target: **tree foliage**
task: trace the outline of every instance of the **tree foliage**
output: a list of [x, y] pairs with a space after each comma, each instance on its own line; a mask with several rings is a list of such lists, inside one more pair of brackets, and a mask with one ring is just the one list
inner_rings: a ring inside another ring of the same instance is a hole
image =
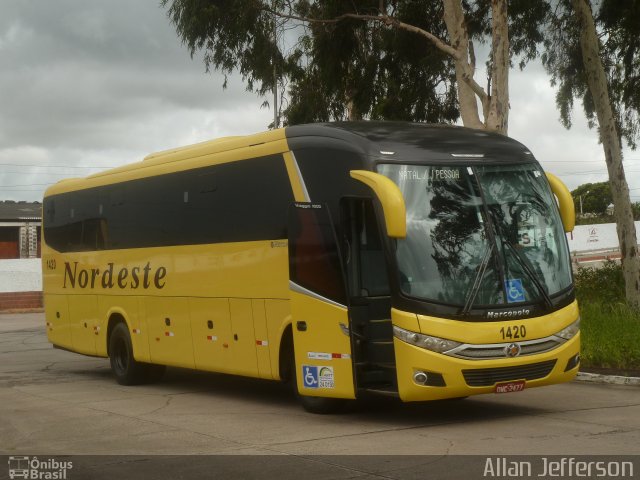
[[588, 183], [581, 185], [571, 192], [572, 196], [577, 207], [579, 210], [581, 201], [582, 201], [582, 212], [586, 214], [588, 213], [600, 215], [606, 213], [607, 208], [612, 202], [612, 198], [610, 186], [608, 182], [600, 182], [598, 183]]
[[[492, 37], [492, 29], [495, 25], [493, 3], [506, 5], [503, 1], [479, 0], [449, 0], [422, 2], [411, 0], [359, 0], [351, 3], [337, 0], [162, 0], [161, 4], [168, 9], [168, 15], [192, 55], [202, 51], [207, 69], [219, 70], [227, 74], [235, 70], [239, 71], [248, 88], [266, 97], [276, 83], [287, 91], [284, 112], [287, 123], [366, 118], [371, 119], [404, 120], [449, 123], [460, 118], [460, 107], [457, 89], [461, 81], [454, 67], [456, 51], [444, 19], [444, 5], [458, 3], [464, 8], [465, 27], [472, 43], [468, 58], [462, 59], [475, 69], [475, 51], [472, 44], [487, 43]], [[509, 30], [508, 55], [520, 57], [521, 66], [536, 56], [537, 46], [543, 40], [542, 21], [548, 13], [548, 5], [544, 2], [513, 0], [509, 2], [508, 22]], [[479, 101], [484, 106], [504, 94], [508, 105], [508, 92], [494, 92], [491, 84], [492, 74], [498, 68], [491, 53], [487, 58], [487, 79], [474, 84], [476, 93], [484, 90], [479, 84], [488, 84]], [[274, 39], [274, 24], [280, 37]]]
[[[300, 123], [312, 121], [349, 118], [354, 119], [362, 118], [438, 122], [451, 122], [458, 118], [453, 67], [451, 58], [410, 32], [389, 28], [378, 23], [369, 24], [360, 20], [346, 19], [337, 23], [311, 23], [296, 52], [301, 60], [291, 79], [290, 104], [285, 113], [289, 123]], [[447, 34], [442, 20], [442, 5], [438, 2], [399, 2], [393, 14], [399, 21], [408, 22], [441, 37]], [[316, 3], [300, 2], [299, 11], [302, 16], [319, 19], [332, 19], [355, 10], [350, 2], [329, 1]], [[377, 1], [364, 8], [360, 1], [358, 12], [376, 14]], [[320, 99], [327, 104], [318, 105]]]
[[[639, 133], [640, 83], [640, 0], [602, 0], [594, 16], [601, 41], [600, 50], [608, 82], [610, 99], [614, 113], [619, 136], [632, 148], [636, 148]], [[552, 83], [558, 86], [556, 99], [561, 121], [567, 129], [572, 125], [571, 114], [576, 99], [581, 102], [590, 127], [594, 128], [597, 124], [595, 104], [588, 88], [580, 43], [579, 27], [574, 16], [569, 0], [553, 0], [548, 23], [549, 27], [545, 42], [545, 50], [542, 56], [543, 63], [552, 78]]]

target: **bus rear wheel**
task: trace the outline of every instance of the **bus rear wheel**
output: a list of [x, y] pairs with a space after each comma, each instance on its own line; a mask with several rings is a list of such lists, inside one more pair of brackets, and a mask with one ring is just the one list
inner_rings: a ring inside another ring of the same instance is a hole
[[126, 324], [121, 322], [114, 327], [109, 339], [109, 355], [111, 368], [115, 376], [118, 383], [122, 385], [136, 385], [144, 382], [146, 377], [147, 370], [144, 364], [136, 361], [133, 355], [133, 350], [130, 335]]

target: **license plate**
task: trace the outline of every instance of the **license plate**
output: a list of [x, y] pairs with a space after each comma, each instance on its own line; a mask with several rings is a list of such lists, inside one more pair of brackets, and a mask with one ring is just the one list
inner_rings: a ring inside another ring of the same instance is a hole
[[518, 392], [524, 390], [525, 386], [525, 381], [515, 381], [511, 382], [508, 382], [496, 384], [495, 389], [495, 393], [507, 393]]

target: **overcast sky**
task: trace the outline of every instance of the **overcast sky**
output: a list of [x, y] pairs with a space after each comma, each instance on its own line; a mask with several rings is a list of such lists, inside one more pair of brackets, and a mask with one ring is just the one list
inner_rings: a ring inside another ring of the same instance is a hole
[[[207, 74], [200, 58], [191, 59], [159, 5], [159, 0], [55, 0], [0, 0], [3, 12], [0, 21], [0, 200], [41, 200], [46, 185], [68, 176], [81, 176], [142, 159], [147, 153], [227, 135], [241, 135], [265, 130], [272, 119], [272, 111], [260, 107], [263, 100], [245, 90], [244, 83], [233, 77], [226, 91], [222, 89], [223, 77], [217, 73]], [[567, 132], [560, 124], [549, 79], [538, 64], [521, 71], [511, 71], [511, 105], [509, 135], [527, 145], [547, 170], [560, 175], [571, 189], [583, 183], [606, 180], [606, 168], [596, 132], [588, 129], [580, 108], [575, 111], [573, 128]], [[627, 152], [625, 163], [633, 201], [640, 200], [640, 152]]]

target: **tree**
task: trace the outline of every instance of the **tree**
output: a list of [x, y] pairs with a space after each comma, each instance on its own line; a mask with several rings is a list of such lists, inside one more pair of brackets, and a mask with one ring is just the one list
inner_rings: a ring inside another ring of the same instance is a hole
[[[511, 57], [522, 54], [525, 60], [534, 57], [536, 43], [542, 40], [540, 21], [547, 9], [545, 2], [511, 1], [513, 13], [508, 15], [507, 0], [479, 0], [463, 5], [462, 0], [444, 0], [440, 2], [418, 2], [406, 0], [343, 2], [339, 0], [220, 0], [214, 3], [208, 0], [161, 0], [180, 36], [193, 55], [202, 49], [206, 66], [228, 73], [237, 68], [250, 88], [263, 95], [274, 86], [273, 65], [279, 73], [279, 81], [290, 82], [291, 103], [286, 113], [289, 120], [356, 118], [401, 118], [405, 120], [451, 121], [459, 114], [466, 126], [507, 133], [509, 104], [508, 75]], [[303, 31], [295, 48], [285, 53], [272, 36], [274, 17], [286, 22], [287, 27]], [[487, 87], [483, 88], [474, 77], [476, 66], [474, 41], [490, 38], [491, 50], [487, 64]], [[413, 78], [414, 106], [409, 105], [411, 97], [402, 98], [400, 86], [409, 84]], [[410, 58], [409, 52], [419, 53]]]
[[[424, 42], [417, 42], [415, 33], [387, 27], [377, 23], [369, 24], [361, 20], [346, 18], [336, 23], [313, 22], [309, 24], [293, 55], [300, 59], [290, 73], [290, 87], [289, 104], [284, 113], [288, 124], [346, 118], [354, 120], [363, 118], [395, 120], [410, 119], [437, 123], [452, 122], [459, 117], [456, 99], [455, 78], [452, 59], [436, 48], [425, 48]], [[409, 2], [399, 5], [395, 15], [401, 22], [412, 17], [420, 28], [433, 29], [439, 34], [446, 34], [445, 25], [432, 19], [442, 17], [442, 5], [435, 2]], [[323, 2], [318, 5], [310, 5], [304, 14], [316, 18], [335, 18], [349, 13], [352, 7], [349, 2]]]
[[632, 208], [635, 222], [640, 220], [640, 202], [634, 202], [632, 205]]
[[612, 203], [611, 189], [608, 181], [607, 182], [589, 183], [581, 185], [571, 192], [574, 202], [578, 207], [580, 213], [591, 213], [599, 215], [605, 215], [608, 206]]
[[[611, 13], [611, 8], [619, 2], [603, 2], [603, 7], [609, 26], [612, 42], [608, 47], [601, 44], [589, 0], [561, 0], [557, 6], [552, 28], [543, 62], [560, 87], [556, 98], [564, 124], [570, 126], [570, 113], [574, 97], [582, 98], [585, 111], [593, 126], [597, 122], [600, 140], [603, 146], [608, 173], [621, 254], [627, 303], [636, 308], [640, 308], [640, 259], [629, 192], [622, 161], [621, 137], [626, 138], [630, 146], [635, 146], [634, 131], [637, 135], [637, 112], [640, 105], [640, 95], [630, 90], [621, 77], [621, 72], [629, 72], [637, 80], [640, 69], [640, 54], [637, 39], [628, 46], [623, 44], [621, 39], [631, 40], [627, 31], [637, 29], [637, 16], [631, 27], [626, 27], [627, 19]], [[640, 8], [639, 0], [632, 0], [633, 8]], [[610, 27], [613, 22], [619, 31]], [[623, 51], [623, 59], [618, 58]]]

